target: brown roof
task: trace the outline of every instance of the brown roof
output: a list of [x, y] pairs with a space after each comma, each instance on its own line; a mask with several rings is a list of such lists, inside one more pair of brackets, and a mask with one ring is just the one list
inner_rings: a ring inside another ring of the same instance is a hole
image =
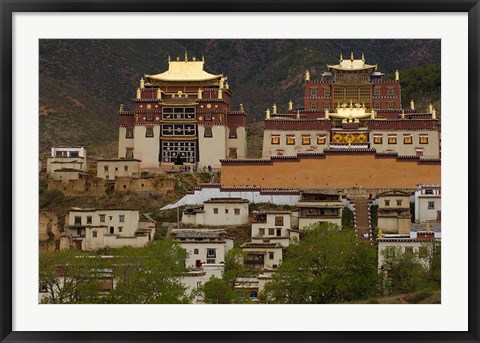
[[249, 203], [249, 201], [245, 199], [239, 198], [212, 198], [203, 202], [205, 203]]

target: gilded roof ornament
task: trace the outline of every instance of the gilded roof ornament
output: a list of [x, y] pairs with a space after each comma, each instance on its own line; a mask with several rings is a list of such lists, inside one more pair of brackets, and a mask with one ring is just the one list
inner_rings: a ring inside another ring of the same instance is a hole
[[277, 107], [275, 103], [274, 103], [272, 108], [273, 112], [273, 114], [277, 114]]
[[185, 52], [185, 61], [188, 61], [188, 57], [186, 49]]
[[413, 110], [415, 110], [415, 104], [413, 98], [410, 102], [410, 108]]
[[240, 112], [244, 112], [244, 108], [243, 104], [240, 104]]
[[308, 70], [306, 70], [305, 76], [305, 80], [308, 81], [310, 81], [310, 74]]
[[361, 55], [362, 57], [361, 58], [363, 62], [365, 61], [365, 57], [363, 51]]
[[270, 110], [271, 109], [267, 108], [266, 113], [266, 119], [270, 119]]
[[395, 81], [399, 81], [399, 73], [398, 68], [395, 72]]
[[354, 58], [353, 52], [351, 52], [350, 60], [353, 62]]
[[343, 56], [341, 52], [340, 54], [340, 59], [339, 60], [341, 64], [343, 61]]
[[288, 109], [291, 110], [293, 109], [293, 103], [291, 99], [288, 104]]

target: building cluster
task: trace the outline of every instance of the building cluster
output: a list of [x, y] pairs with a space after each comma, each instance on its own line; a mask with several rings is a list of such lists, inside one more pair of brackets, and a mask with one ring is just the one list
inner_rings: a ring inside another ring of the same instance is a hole
[[[431, 104], [424, 112], [418, 112], [412, 99], [409, 108], [402, 108], [399, 71], [390, 81], [375, 65], [366, 63], [364, 55], [355, 60], [353, 53], [347, 60], [341, 54], [338, 64], [329, 64], [317, 81], [306, 71], [303, 104], [296, 106], [290, 100], [286, 113], [280, 113], [276, 104], [266, 110], [261, 158], [251, 159], [246, 156], [246, 113], [242, 104], [237, 111], [232, 108], [233, 93], [224, 74], [211, 74], [204, 70], [205, 60], [185, 59], [168, 60], [168, 70], [161, 73], [143, 76], [128, 109], [122, 104], [119, 110], [119, 130], [118, 159], [97, 159], [96, 179], [113, 186], [116, 191], [153, 189], [165, 185], [143, 175], [147, 172], [162, 173], [181, 170], [221, 170], [221, 183], [198, 187], [167, 209], [185, 205], [178, 228], [169, 231], [169, 236], [188, 252], [185, 264], [188, 270], [181, 280], [191, 293], [206, 283], [213, 276], [221, 278], [228, 252], [234, 247], [233, 238], [228, 235], [228, 228], [234, 226], [250, 227], [250, 240], [239, 245], [243, 252], [243, 263], [255, 271], [252, 275], [237, 278], [235, 288], [239, 296], [257, 302], [259, 294], [278, 268], [289, 245], [301, 239], [302, 230], [315, 223], [332, 223], [340, 225], [347, 207], [353, 211], [354, 229], [366, 244], [378, 244], [378, 269], [385, 272], [385, 257], [397, 251], [416, 254], [426, 262], [425, 242], [441, 242], [440, 121], [435, 108]], [[88, 209], [72, 208], [59, 244], [61, 249], [72, 248], [87, 251], [126, 246], [142, 247], [155, 237], [155, 222], [134, 209]], [[82, 147], [53, 147], [45, 169], [54, 187], [79, 184], [78, 190], [88, 183], [86, 148]], [[250, 203], [267, 203], [292, 206], [288, 211], [249, 211]], [[371, 217], [373, 205], [377, 205], [376, 236]], [[197, 293], [195, 301], [201, 303], [203, 299]]]

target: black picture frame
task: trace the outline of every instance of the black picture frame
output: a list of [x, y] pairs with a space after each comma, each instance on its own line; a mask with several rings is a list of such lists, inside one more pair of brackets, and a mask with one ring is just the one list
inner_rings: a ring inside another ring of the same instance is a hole
[[[65, 341], [90, 342], [192, 342], [196, 341], [249, 342], [285, 341], [299, 342], [314, 341], [350, 342], [365, 341], [426, 342], [479, 342], [479, 277], [479, 200], [479, 143], [478, 134], [480, 130], [478, 117], [480, 113], [479, 102], [479, 30], [480, 0], [455, 1], [451, 0], [394, 1], [380, 0], [355, 1], [351, 0], [302, 0], [298, 1], [236, 0], [226, 2], [218, 0], [181, 1], [150, 1], [106, 0], [98, 1], [78, 0], [73, 2], [52, 0], [24, 1], [20, 0], [0, 0], [2, 30], [0, 44], [1, 53], [0, 100], [1, 105], [0, 174], [0, 216], [1, 220], [0, 237], [1, 246], [0, 259], [1, 266], [0, 285], [0, 338], [2, 342], [61, 342]], [[469, 301], [468, 318], [468, 331], [448, 332], [314, 332], [195, 332], [26, 332], [12, 331], [12, 200], [14, 195], [12, 191], [12, 101], [12, 16], [16, 12], [180, 12], [187, 8], [192, 12], [269, 12], [273, 9], [277, 12], [344, 12], [346, 8], [350, 12], [461, 12], [468, 13], [468, 114], [469, 185], [468, 206], [469, 217], [468, 248], [468, 297]]]

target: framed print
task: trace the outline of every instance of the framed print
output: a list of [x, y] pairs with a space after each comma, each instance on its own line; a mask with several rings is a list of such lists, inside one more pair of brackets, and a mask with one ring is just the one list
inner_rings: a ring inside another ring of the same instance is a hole
[[380, 0], [361, 3], [341, 2], [172, 2], [130, 3], [126, 1], [75, 2], [2, 2], [1, 83], [2, 122], [1, 215], [1, 341], [268, 341], [273, 339], [291, 341], [478, 341], [478, 143], [478, 19], [479, 1], [388, 3]]

